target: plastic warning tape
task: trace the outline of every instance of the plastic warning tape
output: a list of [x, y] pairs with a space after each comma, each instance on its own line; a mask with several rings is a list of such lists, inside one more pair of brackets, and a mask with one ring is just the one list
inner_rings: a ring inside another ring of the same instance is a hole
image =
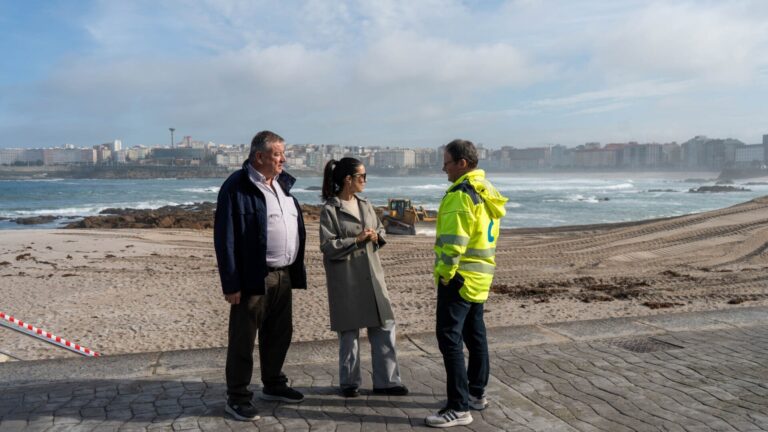
[[101, 355], [97, 352], [86, 348], [55, 335], [26, 323], [0, 311], [0, 324], [6, 327], [37, 338], [44, 341], [84, 356], [97, 357]]

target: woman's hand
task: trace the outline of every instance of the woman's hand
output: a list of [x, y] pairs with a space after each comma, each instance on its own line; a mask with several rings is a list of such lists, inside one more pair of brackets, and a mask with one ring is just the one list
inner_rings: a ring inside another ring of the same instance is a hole
[[356, 245], [362, 244], [367, 241], [378, 242], [378, 236], [376, 231], [370, 228], [366, 228], [359, 234], [355, 237], [355, 241]]
[[367, 229], [358, 234], [355, 238], [355, 244], [357, 245], [362, 244], [369, 239], [369, 234]]

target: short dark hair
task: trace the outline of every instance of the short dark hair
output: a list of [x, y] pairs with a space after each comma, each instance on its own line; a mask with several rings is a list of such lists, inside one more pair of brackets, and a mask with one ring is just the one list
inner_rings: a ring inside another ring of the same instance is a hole
[[468, 164], [468, 167], [473, 169], [477, 167], [478, 163], [478, 157], [476, 148], [471, 141], [459, 139], [455, 139], [446, 145], [445, 151], [449, 153], [454, 162], [457, 162], [462, 159], [466, 160]]
[[270, 145], [275, 142], [286, 142], [282, 137], [275, 133], [267, 130], [259, 132], [255, 135], [251, 142], [250, 150], [248, 159], [252, 161], [254, 156], [256, 152], [265, 152]]

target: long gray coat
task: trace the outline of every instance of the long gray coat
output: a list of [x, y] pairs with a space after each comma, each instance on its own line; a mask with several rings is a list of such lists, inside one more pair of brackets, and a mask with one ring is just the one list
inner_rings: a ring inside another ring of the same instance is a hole
[[[372, 205], [364, 198], [358, 197], [362, 221], [343, 209], [340, 200], [334, 197], [324, 204], [320, 217], [320, 248], [322, 253], [327, 282], [331, 327], [332, 331], [343, 331], [368, 327], [382, 327], [385, 321], [394, 319], [385, 282], [384, 274], [377, 251], [385, 244], [385, 230]], [[368, 240], [363, 244], [355, 245], [355, 238], [365, 227], [375, 229], [378, 235], [378, 242], [374, 244]]]

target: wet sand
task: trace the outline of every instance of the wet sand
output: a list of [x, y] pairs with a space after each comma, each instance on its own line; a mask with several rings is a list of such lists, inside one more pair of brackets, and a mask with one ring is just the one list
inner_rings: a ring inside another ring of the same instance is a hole
[[[486, 322], [489, 327], [689, 311], [737, 308], [744, 306], [768, 305], [768, 196], [732, 207], [700, 214], [646, 222], [554, 228], [505, 230], [498, 243], [495, 283], [486, 306]], [[104, 354], [225, 346], [228, 309], [220, 290], [210, 230], [154, 229], [119, 229], [111, 230], [8, 230], [0, 233], [0, 311]], [[400, 335], [433, 330], [435, 293], [431, 278], [433, 237], [391, 236], [381, 254]], [[329, 328], [325, 279], [319, 247], [317, 222], [308, 223], [307, 266], [310, 288], [294, 291], [294, 341], [335, 339]], [[71, 353], [0, 326], [0, 360], [72, 357]]]

